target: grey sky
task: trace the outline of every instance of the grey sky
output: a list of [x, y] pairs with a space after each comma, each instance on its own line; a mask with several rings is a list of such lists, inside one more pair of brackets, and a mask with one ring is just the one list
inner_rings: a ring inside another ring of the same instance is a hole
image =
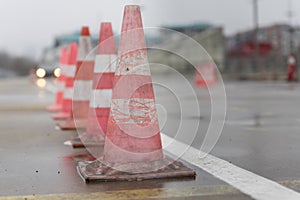
[[[0, 0], [0, 22], [1, 26], [0, 31], [0, 50], [3, 50], [20, 55], [36, 55], [44, 47], [52, 43], [54, 36], [72, 31], [77, 30], [83, 25], [89, 25], [93, 33], [97, 33], [99, 29], [99, 25], [101, 21], [112, 21], [114, 29], [119, 31], [121, 26], [122, 12], [124, 5], [129, 4], [143, 4], [143, 14], [144, 26], [150, 27], [165, 24], [173, 24], [190, 23], [198, 21], [209, 22], [214, 24], [224, 26], [225, 34], [230, 34], [239, 31], [249, 29], [252, 25], [252, 0], [148, 0]], [[265, 25], [274, 23], [287, 22], [288, 0], [259, 0], [260, 25]], [[294, 15], [294, 25], [300, 24], [300, 17], [296, 11], [300, 10], [300, 0], [292, 0]]]

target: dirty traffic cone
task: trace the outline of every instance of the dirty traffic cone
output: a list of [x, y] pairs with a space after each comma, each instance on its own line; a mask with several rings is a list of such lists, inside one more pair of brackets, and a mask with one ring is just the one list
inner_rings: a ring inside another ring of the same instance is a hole
[[195, 79], [195, 81], [194, 82], [196, 86], [203, 87], [210, 87], [214, 86], [217, 82], [215, 67], [215, 64], [212, 62], [205, 62], [207, 63], [203, 63], [200, 65], [196, 66]]
[[87, 181], [100, 180], [137, 180], [158, 178], [195, 176], [195, 172], [186, 167], [181, 163], [164, 157], [162, 150], [161, 140], [151, 76], [147, 55], [146, 45], [139, 6], [126, 6], [124, 13], [123, 22], [118, 55], [120, 56], [115, 74], [114, 85], [112, 92], [111, 109], [109, 117], [105, 142], [103, 158], [99, 158], [93, 162], [79, 162], [78, 167], [79, 174]]
[[65, 83], [65, 87], [63, 96], [63, 100], [61, 112], [57, 113], [52, 116], [53, 119], [58, 120], [64, 120], [70, 118], [72, 114], [72, 105], [73, 89], [76, 67], [76, 62], [78, 50], [77, 43], [72, 43], [69, 45], [68, 56], [68, 61], [66, 66], [65, 67], [64, 71], [66, 78]]
[[101, 23], [101, 25], [97, 53], [95, 60], [94, 74], [93, 83], [93, 91], [90, 98], [90, 106], [88, 114], [88, 119], [86, 132], [80, 135], [79, 134], [80, 139], [71, 140], [70, 144], [77, 149], [79, 147], [96, 146], [104, 144], [104, 139], [106, 132], [107, 128], [107, 124], [110, 111], [110, 103], [112, 96], [112, 92], [115, 69], [116, 69], [116, 62], [117, 58], [116, 53], [116, 46], [115, 41], [113, 36], [113, 32], [111, 23]]
[[296, 65], [296, 61], [295, 57], [293, 53], [291, 53], [288, 58], [288, 65], [287, 80], [288, 81], [290, 82], [295, 81], [295, 77]]
[[62, 48], [60, 54], [60, 59], [59, 63], [61, 71], [61, 75], [60, 76], [56, 78], [56, 82], [57, 90], [56, 94], [55, 103], [47, 108], [47, 110], [51, 112], [55, 112], [60, 111], [62, 107], [63, 97], [63, 93], [66, 76], [65, 75], [64, 70], [68, 60], [68, 53], [66, 48]]
[[76, 69], [74, 86], [72, 106], [72, 114], [71, 118], [70, 118], [65, 121], [58, 124], [59, 128], [63, 130], [74, 130], [77, 128], [86, 128], [87, 117], [89, 108], [89, 100], [92, 87], [93, 72], [94, 64], [94, 56], [90, 54], [92, 49], [92, 44], [89, 29], [88, 27], [83, 27], [81, 31], [81, 35], [79, 41], [77, 62], [76, 63]]

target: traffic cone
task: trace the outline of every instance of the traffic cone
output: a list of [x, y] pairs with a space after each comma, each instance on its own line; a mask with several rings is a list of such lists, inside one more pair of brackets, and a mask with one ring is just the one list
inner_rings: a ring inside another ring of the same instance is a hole
[[94, 56], [90, 54], [92, 50], [92, 44], [89, 29], [88, 27], [82, 27], [81, 34], [79, 41], [78, 54], [76, 65], [76, 69], [74, 86], [72, 106], [72, 117], [58, 124], [61, 130], [74, 130], [77, 128], [85, 128], [86, 124], [89, 107], [89, 102], [90, 94], [92, 89], [92, 85], [94, 62]]
[[56, 112], [60, 110], [61, 110], [62, 106], [63, 98], [63, 93], [66, 76], [65, 75], [64, 70], [68, 60], [68, 53], [66, 48], [62, 48], [60, 54], [60, 59], [59, 63], [61, 71], [61, 75], [60, 76], [56, 78], [57, 89], [56, 96], [54, 104], [48, 107], [47, 108], [48, 111], [52, 112]]
[[294, 81], [295, 81], [295, 77], [296, 65], [296, 61], [295, 57], [293, 53], [291, 53], [288, 58], [288, 66], [287, 77], [287, 81], [291, 82]]
[[114, 86], [112, 92], [111, 109], [109, 117], [105, 142], [103, 158], [99, 158], [93, 162], [78, 162], [78, 172], [86, 181], [101, 180], [105, 181], [110, 180], [136, 180], [158, 178], [195, 176], [195, 172], [186, 167], [181, 163], [164, 157], [162, 150], [160, 131], [157, 116], [152, 82], [148, 60], [140, 10], [140, 6], [125, 6], [122, 29], [119, 46], [119, 59], [117, 68], [115, 73]]
[[217, 80], [215, 68], [215, 67], [214, 63], [210, 62], [206, 62], [196, 66], [196, 69], [194, 83], [195, 85], [201, 87], [211, 87], [217, 84]]
[[68, 144], [72, 145], [75, 148], [90, 146], [96, 146], [104, 144], [104, 139], [106, 132], [107, 128], [107, 124], [110, 111], [110, 104], [112, 92], [114, 76], [116, 65], [117, 56], [116, 53], [116, 46], [115, 41], [113, 36], [113, 32], [111, 23], [105, 22], [107, 23], [101, 23], [99, 38], [97, 56], [96, 54], [95, 62], [93, 84], [93, 91], [91, 95], [90, 102], [90, 109], [89, 107], [87, 126], [86, 132], [79, 136], [81, 140], [75, 139], [71, 140]]
[[70, 118], [72, 114], [72, 105], [73, 89], [76, 67], [76, 62], [78, 51], [77, 43], [72, 43], [69, 45], [68, 60], [68, 61], [64, 71], [66, 78], [65, 83], [65, 87], [64, 91], [63, 98], [62, 108], [60, 112], [53, 115], [52, 116], [53, 119], [58, 120], [64, 120]]

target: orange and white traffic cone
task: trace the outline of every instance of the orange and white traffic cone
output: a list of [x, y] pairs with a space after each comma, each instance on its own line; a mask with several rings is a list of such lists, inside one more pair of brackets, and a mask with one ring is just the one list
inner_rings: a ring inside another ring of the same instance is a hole
[[72, 43], [69, 45], [68, 56], [68, 60], [67, 64], [64, 68], [63, 70], [66, 77], [63, 97], [62, 108], [60, 112], [53, 115], [52, 118], [56, 120], [64, 120], [70, 118], [72, 115], [72, 104], [73, 92], [73, 88], [75, 76], [76, 66], [76, 62], [78, 51], [77, 43]]
[[90, 95], [92, 88], [92, 84], [94, 64], [94, 56], [90, 54], [92, 50], [92, 44], [89, 29], [88, 27], [83, 27], [81, 31], [81, 35], [79, 41], [77, 62], [76, 63], [76, 69], [74, 86], [72, 106], [72, 117], [63, 122], [58, 124], [61, 130], [74, 130], [77, 128], [86, 128], [87, 117], [89, 108], [89, 101]]
[[291, 53], [288, 58], [288, 65], [287, 80], [288, 81], [290, 82], [295, 81], [295, 77], [296, 65], [296, 60], [294, 54]]
[[60, 59], [59, 63], [61, 71], [61, 75], [60, 76], [56, 78], [56, 82], [57, 90], [56, 94], [55, 103], [47, 108], [48, 111], [52, 112], [56, 112], [61, 110], [63, 101], [63, 93], [65, 81], [66, 77], [64, 71], [65, 65], [67, 64], [68, 58], [68, 51], [66, 48], [62, 48], [60, 54]]
[[182, 163], [165, 158], [163, 154], [159, 127], [157, 115], [151, 76], [149, 66], [140, 10], [140, 6], [126, 6], [124, 13], [123, 22], [118, 54], [119, 58], [118, 65], [115, 73], [114, 86], [112, 92], [111, 109], [109, 117], [105, 142], [103, 159], [100, 158], [93, 162], [79, 162], [78, 166], [79, 172], [87, 181], [98, 180], [138, 180], [143, 179], [172, 177], [195, 176], [195, 172], [182, 165]]
[[207, 63], [203, 63], [200, 65], [196, 66], [195, 78], [194, 83], [196, 86], [203, 87], [211, 87], [217, 84], [217, 80], [215, 68], [215, 67], [214, 63], [210, 62], [205, 62]]
[[93, 83], [93, 90], [90, 99], [90, 106], [88, 114], [88, 119], [86, 132], [79, 136], [80, 137], [80, 141], [77, 139], [71, 140], [70, 144], [74, 147], [98, 146], [99, 145], [104, 144], [104, 140], [107, 128], [107, 124], [110, 111], [110, 102], [112, 97], [112, 93], [113, 83], [117, 57], [116, 52], [116, 46], [115, 41], [113, 36], [113, 32], [111, 23], [105, 22], [107, 23], [101, 23], [97, 54], [95, 60], [94, 74]]

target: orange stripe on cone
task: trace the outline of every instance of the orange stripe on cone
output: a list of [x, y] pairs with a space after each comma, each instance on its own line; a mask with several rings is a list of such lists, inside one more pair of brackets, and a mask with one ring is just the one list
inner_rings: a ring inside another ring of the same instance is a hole
[[61, 112], [58, 113], [52, 116], [54, 120], [62, 120], [70, 118], [72, 114], [71, 112], [72, 110], [72, 103], [73, 91], [74, 79], [76, 67], [75, 65], [77, 57], [78, 52], [78, 48], [76, 43], [71, 43], [69, 46], [68, 61], [64, 71], [66, 77], [65, 80], [65, 85], [63, 99]]
[[[63, 89], [65, 81], [65, 77], [64, 70], [62, 70], [62, 72], [61, 76], [56, 79], [57, 87], [57, 91], [56, 95], [55, 102], [54, 104], [48, 107], [47, 108], [48, 111], [52, 112], [56, 112], [60, 110], [61, 110], [63, 101]], [[66, 48], [62, 48], [60, 54], [60, 62], [59, 60], [60, 69], [64, 69], [64, 68], [68, 61], [68, 51]]]
[[92, 83], [94, 63], [94, 57], [90, 54], [92, 49], [92, 44], [90, 35], [88, 27], [82, 27], [81, 34], [79, 40], [78, 55], [76, 65], [76, 72], [75, 76], [73, 96], [72, 103], [72, 116], [67, 120], [61, 123], [59, 123], [59, 127], [63, 130], [73, 130], [77, 128], [85, 128], [86, 124], [89, 107], [89, 100], [90, 94], [92, 87]]
[[139, 6], [126, 6], [123, 19], [122, 30], [119, 47], [119, 55], [120, 59], [115, 74], [114, 87], [112, 93], [111, 110], [109, 118], [104, 149], [104, 160], [111, 163], [145, 162], [163, 159], [162, 147], [156, 109], [151, 77], [147, 56], [146, 45]]

